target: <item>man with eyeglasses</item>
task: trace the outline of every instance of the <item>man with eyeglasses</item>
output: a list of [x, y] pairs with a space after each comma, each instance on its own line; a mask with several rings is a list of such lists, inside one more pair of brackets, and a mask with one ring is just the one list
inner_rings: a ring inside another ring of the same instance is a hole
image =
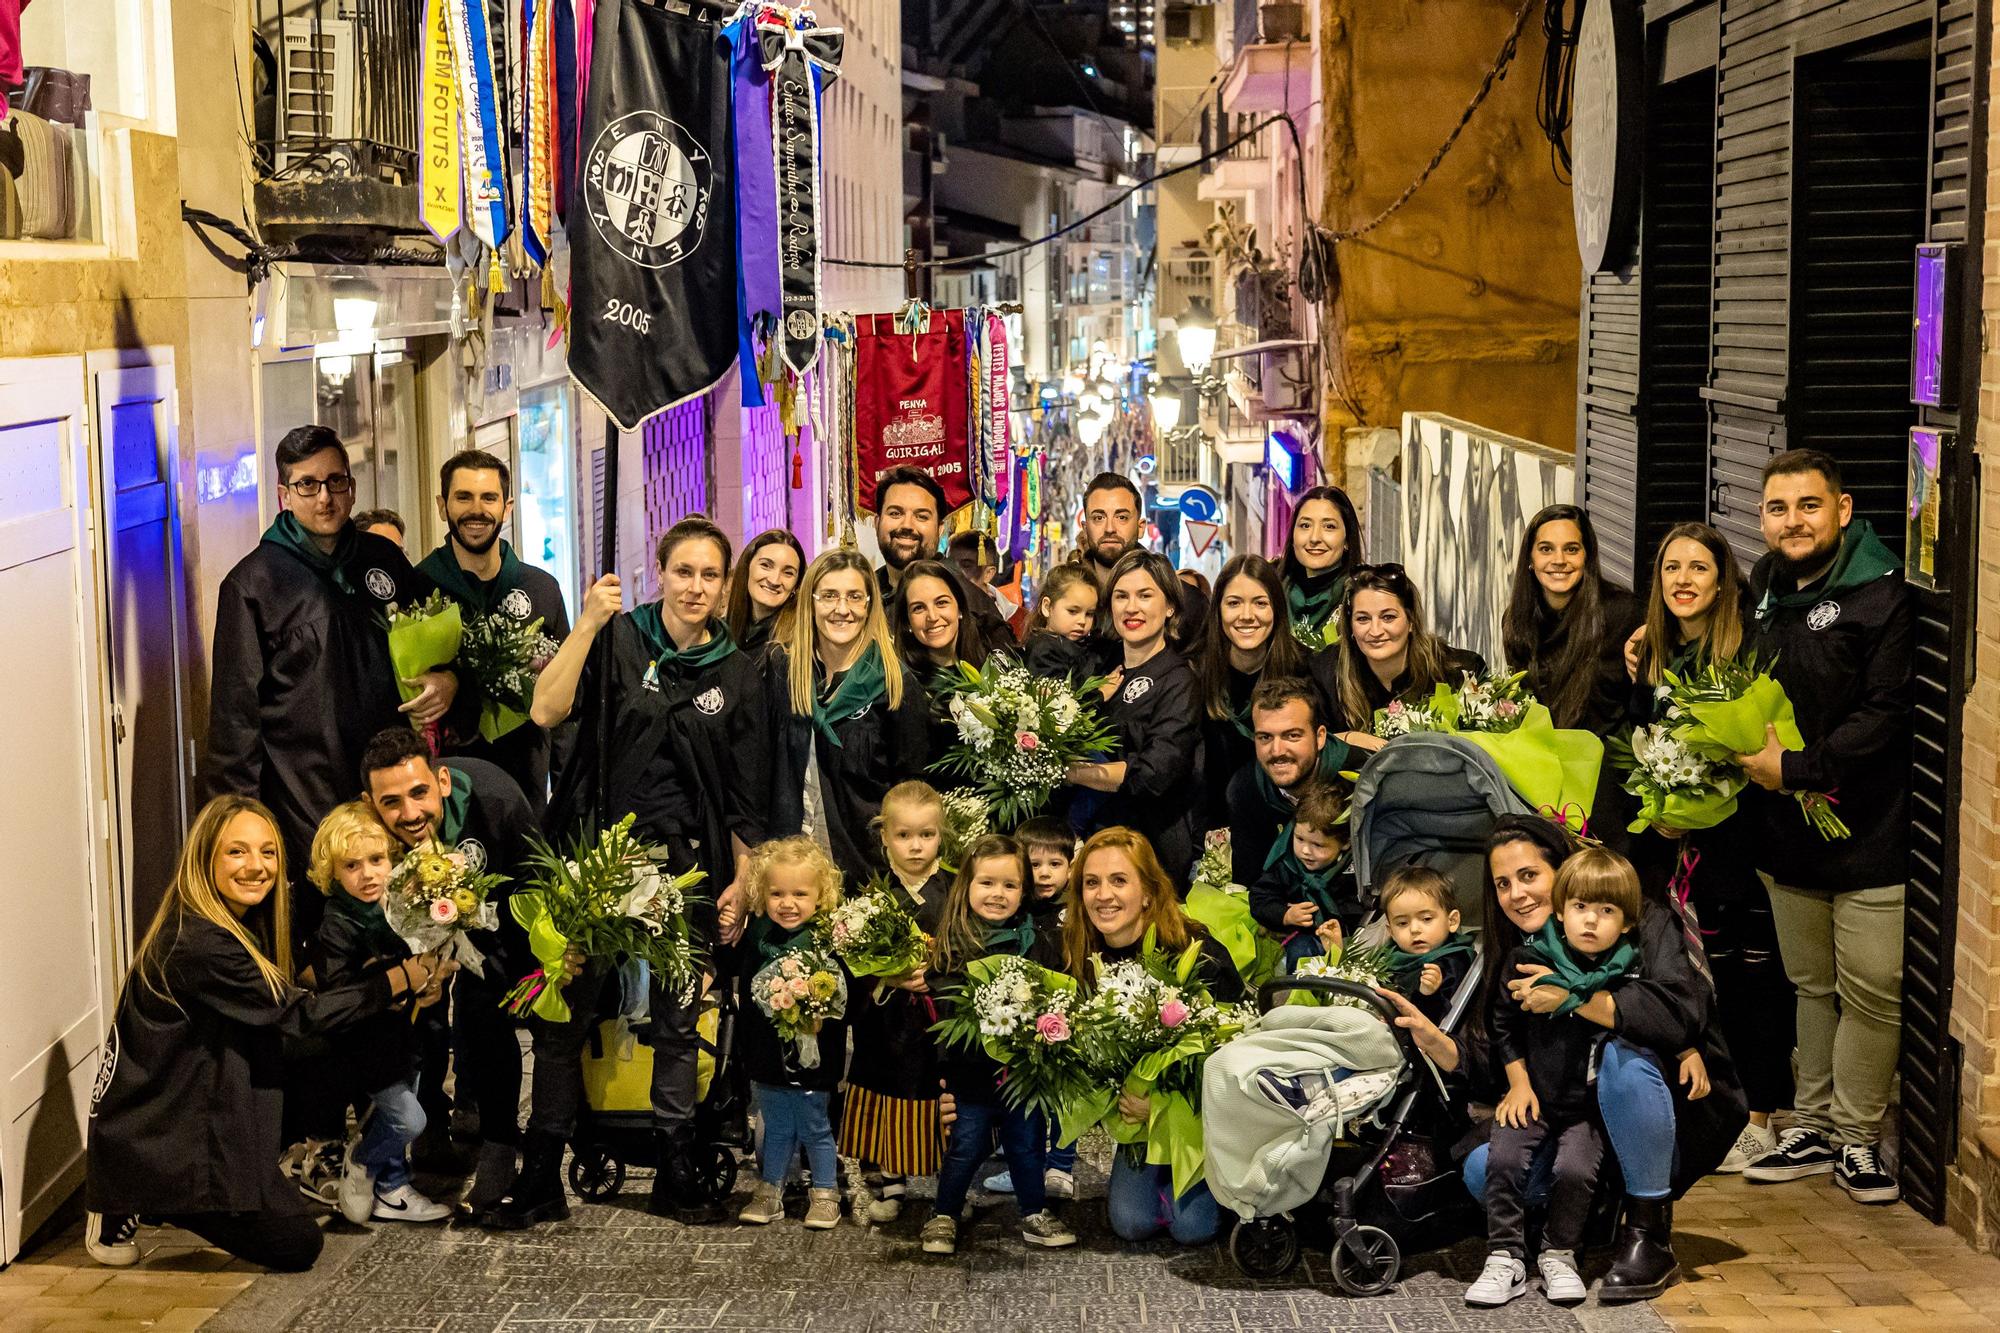
[[450, 671], [433, 671], [411, 681], [419, 693], [403, 703], [385, 639], [390, 607], [413, 607], [433, 590], [397, 544], [353, 525], [354, 482], [346, 449], [336, 433], [323, 426], [300, 426], [287, 433], [275, 451], [281, 510], [257, 546], [234, 567], [219, 588], [213, 645], [209, 730], [202, 780], [208, 797], [229, 792], [257, 797], [273, 809], [294, 880], [292, 927], [301, 939], [315, 931], [324, 899], [303, 880], [316, 824], [337, 804], [356, 795], [359, 764], [369, 738], [388, 725], [426, 725], [444, 716], [458, 690]]

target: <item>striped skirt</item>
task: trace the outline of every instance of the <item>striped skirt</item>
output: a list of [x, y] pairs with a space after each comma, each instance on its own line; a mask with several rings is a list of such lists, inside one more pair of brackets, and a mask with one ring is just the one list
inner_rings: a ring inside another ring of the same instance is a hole
[[906, 1099], [889, 1096], [851, 1083], [846, 1090], [838, 1138], [839, 1153], [873, 1164], [891, 1176], [929, 1176], [937, 1174], [942, 1160], [943, 1131], [937, 1099]]

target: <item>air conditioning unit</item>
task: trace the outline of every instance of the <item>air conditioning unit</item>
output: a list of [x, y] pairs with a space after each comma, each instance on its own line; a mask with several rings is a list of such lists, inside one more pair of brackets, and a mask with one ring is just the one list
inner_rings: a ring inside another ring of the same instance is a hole
[[1212, 41], [1214, 4], [1169, 4], [1165, 10], [1164, 37], [1171, 44], [1204, 44]]
[[1313, 359], [1305, 347], [1291, 347], [1260, 353], [1259, 392], [1263, 412], [1268, 415], [1314, 414], [1317, 410], [1317, 389], [1312, 376]]
[[[278, 168], [283, 169], [299, 161], [323, 154], [328, 145], [354, 139], [357, 58], [355, 22], [345, 19], [286, 18], [284, 24], [279, 76], [280, 90]], [[341, 174], [339, 163], [324, 162], [325, 174]]]

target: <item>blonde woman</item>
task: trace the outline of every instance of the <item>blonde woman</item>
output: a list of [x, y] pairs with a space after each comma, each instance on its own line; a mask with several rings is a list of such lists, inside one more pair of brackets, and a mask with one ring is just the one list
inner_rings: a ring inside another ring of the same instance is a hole
[[271, 812], [254, 799], [229, 794], [210, 801], [197, 816], [181, 851], [172, 881], [126, 979], [94, 1098], [88, 1156], [86, 1245], [94, 1260], [114, 1267], [138, 1263], [137, 1217], [178, 1226], [241, 1259], [280, 1271], [304, 1271], [317, 1260], [320, 1230], [279, 1172], [284, 1040], [345, 1029], [400, 1002], [431, 1003], [455, 964], [414, 957], [345, 986], [310, 993], [294, 986], [288, 894], [282, 841]]
[[776, 745], [773, 832], [803, 832], [826, 850], [845, 877], [862, 884], [887, 868], [873, 828], [884, 794], [899, 781], [921, 775], [928, 763], [926, 695], [902, 670], [872, 567], [857, 551], [837, 550], [822, 554], [808, 567], [786, 641], [771, 652], [772, 692], [790, 704]]

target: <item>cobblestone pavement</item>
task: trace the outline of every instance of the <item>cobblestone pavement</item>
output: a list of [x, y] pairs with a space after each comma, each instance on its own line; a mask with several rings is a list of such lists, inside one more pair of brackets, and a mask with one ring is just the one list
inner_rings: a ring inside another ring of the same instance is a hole
[[1219, 1249], [1118, 1243], [1102, 1225], [1101, 1173], [1085, 1167], [1085, 1199], [1070, 1207], [1083, 1239], [1073, 1251], [1030, 1251], [1016, 1239], [1011, 1202], [975, 1194], [976, 1215], [954, 1259], [921, 1256], [916, 1238], [926, 1207], [873, 1232], [847, 1221], [831, 1233], [805, 1233], [797, 1217], [769, 1228], [684, 1229], [645, 1214], [642, 1172], [613, 1205], [578, 1207], [570, 1225], [499, 1237], [468, 1228], [353, 1228], [331, 1222], [326, 1256], [311, 1275], [262, 1276], [175, 1231], [146, 1232], [147, 1263], [134, 1270], [101, 1270], [84, 1257], [76, 1227], [0, 1273], [0, 1329], [242, 1333], [427, 1330], [431, 1333], [616, 1333], [699, 1328], [902, 1333], [922, 1330], [1255, 1333], [1268, 1329], [1380, 1330], [1384, 1333], [1476, 1333], [1503, 1330], [1639, 1333], [1668, 1328], [1873, 1333], [1894, 1329], [2000, 1330], [2000, 1263], [1901, 1207], [1860, 1209], [1825, 1182], [1758, 1189], [1735, 1179], [1704, 1182], [1680, 1207], [1675, 1230], [1688, 1280], [1651, 1307], [1553, 1309], [1533, 1294], [1498, 1312], [1469, 1311], [1459, 1298], [1483, 1255], [1476, 1241], [1415, 1259], [1396, 1293], [1360, 1301], [1338, 1294], [1320, 1252], [1282, 1281], [1246, 1281]]

